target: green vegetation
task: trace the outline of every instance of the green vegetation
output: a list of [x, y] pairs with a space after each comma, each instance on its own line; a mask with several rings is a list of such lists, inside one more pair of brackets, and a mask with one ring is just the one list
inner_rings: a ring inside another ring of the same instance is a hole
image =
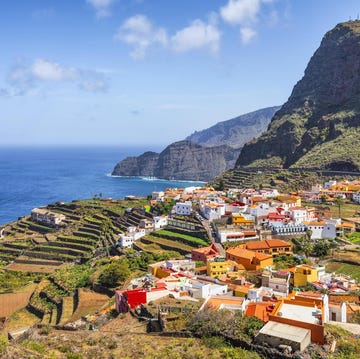
[[55, 272], [52, 276], [56, 283], [60, 285], [63, 288], [69, 293], [74, 293], [77, 288], [86, 287], [90, 285], [90, 278], [96, 270], [88, 264], [81, 265], [71, 265], [60, 269]]
[[301, 264], [302, 261], [295, 256], [279, 255], [273, 258], [275, 259], [273, 259], [275, 267], [278, 271], [280, 269], [284, 269], [288, 268]]
[[198, 312], [191, 320], [189, 324], [188, 329], [194, 333], [197, 337], [208, 337], [219, 336], [237, 338], [241, 339], [249, 343], [251, 343], [255, 335], [262, 327], [264, 323], [255, 317], [247, 317], [237, 310], [235, 313], [227, 310], [219, 310], [210, 312], [204, 311]]
[[199, 238], [184, 234], [170, 231], [166, 230], [160, 230], [156, 232], [156, 234], [162, 236], [160, 235], [166, 236], [175, 237], [186, 240], [188, 242], [202, 246], [207, 246], [208, 244], [207, 242]]
[[0, 270], [0, 292], [14, 291], [34, 281], [40, 280], [43, 276], [43, 275], [24, 272], [16, 272], [10, 271]]
[[358, 339], [355, 339], [353, 335], [349, 332], [336, 325], [326, 325], [326, 330], [330, 339], [331, 337], [337, 341], [336, 352], [327, 357], [330, 359], [356, 359], [360, 357], [360, 344]]
[[350, 241], [355, 244], [360, 244], [360, 232], [352, 232], [354, 233], [350, 233], [345, 235], [346, 239]]
[[348, 275], [352, 277], [358, 281], [360, 281], [360, 266], [354, 264], [350, 264], [338, 262], [328, 262], [326, 265], [326, 271], [329, 272], [333, 272], [340, 273]]
[[8, 341], [6, 337], [2, 336], [0, 336], [0, 356], [5, 353], [8, 345]]
[[97, 279], [97, 283], [103, 286], [111, 288], [119, 287], [123, 284], [125, 280], [129, 278], [131, 273], [130, 271], [129, 264], [127, 260], [123, 258], [124, 259], [110, 261], [110, 262], [102, 267], [99, 274]]

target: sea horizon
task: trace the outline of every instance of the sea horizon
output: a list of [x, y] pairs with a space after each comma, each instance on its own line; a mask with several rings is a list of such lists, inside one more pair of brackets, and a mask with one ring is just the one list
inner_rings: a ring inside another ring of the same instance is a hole
[[[62, 146], [55, 145], [50, 146], [0, 146], [0, 225], [15, 221], [19, 217], [30, 214], [32, 208], [44, 206], [59, 201], [67, 202], [78, 199], [88, 199], [99, 193], [104, 197], [123, 198], [128, 195], [141, 196], [149, 195], [153, 191], [163, 190], [169, 187], [186, 187], [205, 183], [196, 181], [168, 180], [150, 177], [120, 177], [111, 175], [113, 169], [120, 160], [128, 156], [136, 156], [150, 149], [145, 146]], [[160, 150], [155, 147], [154, 151]]]

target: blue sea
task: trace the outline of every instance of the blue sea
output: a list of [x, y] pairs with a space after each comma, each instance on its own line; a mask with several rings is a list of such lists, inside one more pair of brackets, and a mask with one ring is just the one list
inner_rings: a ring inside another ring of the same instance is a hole
[[[76, 199], [84, 199], [91, 198], [96, 194], [101, 193], [103, 197], [122, 198], [127, 195], [145, 196], [154, 191], [158, 191], [170, 187], [185, 187], [195, 185], [200, 185], [199, 182], [179, 181], [170, 181], [157, 179], [132, 177], [114, 177], [109, 176], [117, 162], [128, 156], [139, 155], [150, 148], [136, 147], [93, 147], [89, 148], [81, 147], [70, 148], [66, 147], [0, 147], [0, 225], [15, 220], [20, 216], [29, 214], [32, 208], [42, 206], [59, 201], [70, 201]], [[151, 148], [155, 151], [162, 150], [159, 148]]]

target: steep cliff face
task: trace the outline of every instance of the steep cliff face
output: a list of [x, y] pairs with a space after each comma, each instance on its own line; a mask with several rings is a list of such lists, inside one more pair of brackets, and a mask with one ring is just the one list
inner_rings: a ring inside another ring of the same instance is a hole
[[227, 146], [206, 147], [187, 141], [180, 141], [172, 144], [167, 147], [159, 154], [152, 152], [147, 152], [138, 157], [129, 157], [118, 163], [114, 169], [112, 175], [129, 176], [152, 176], [164, 179], [175, 179], [192, 180], [209, 181], [225, 170], [233, 167], [240, 151]]
[[154, 169], [156, 166], [159, 158], [159, 154], [154, 152], [148, 151], [139, 156], [135, 157], [128, 157], [123, 160], [116, 165], [113, 171], [112, 175], [123, 176], [154, 176]]
[[360, 21], [351, 21], [338, 25], [325, 35], [318, 50], [313, 55], [305, 71], [304, 77], [296, 84], [288, 100], [274, 116], [267, 130], [259, 138], [248, 143], [244, 146], [235, 166], [262, 167], [300, 167], [309, 168], [313, 167], [340, 170], [360, 170], [360, 164], [360, 53]]
[[228, 146], [205, 147], [189, 141], [180, 141], [170, 145], [160, 154], [158, 163], [155, 169], [155, 176], [160, 178], [173, 179], [199, 180], [208, 181], [227, 169], [233, 167], [239, 152]]
[[275, 112], [281, 108], [278, 106], [261, 109], [250, 113], [245, 114], [229, 120], [220, 122], [209, 128], [201, 131], [196, 131], [185, 139], [205, 146], [211, 146], [228, 145], [235, 148], [241, 148], [247, 142], [257, 137], [266, 130]]

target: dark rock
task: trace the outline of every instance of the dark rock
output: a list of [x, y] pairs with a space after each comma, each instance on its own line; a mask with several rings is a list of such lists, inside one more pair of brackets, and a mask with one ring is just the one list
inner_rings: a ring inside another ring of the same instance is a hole
[[173, 179], [209, 181], [225, 170], [233, 167], [240, 151], [227, 146], [206, 147], [187, 141], [180, 141], [172, 144], [167, 147], [159, 154], [152, 152], [148, 152], [138, 157], [128, 157], [117, 164], [112, 174], [125, 176], [152, 176], [164, 179]]
[[318, 50], [313, 55], [305, 71], [304, 77], [296, 84], [288, 100], [274, 116], [267, 130], [259, 138], [248, 143], [244, 146], [236, 164], [237, 167], [246, 166], [251, 167], [314, 168], [345, 169], [360, 170], [360, 164], [360, 53], [360, 21], [350, 21], [339, 24], [325, 35]]

